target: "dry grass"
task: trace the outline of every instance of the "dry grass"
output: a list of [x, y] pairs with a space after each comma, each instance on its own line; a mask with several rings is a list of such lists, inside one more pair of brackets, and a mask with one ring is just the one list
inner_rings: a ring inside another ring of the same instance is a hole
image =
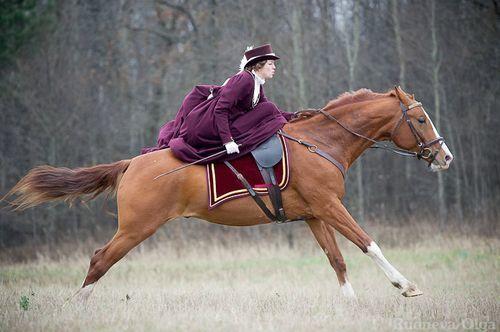
[[[418, 284], [425, 296], [408, 299], [402, 297], [370, 260], [350, 244], [341, 241], [351, 281], [359, 299], [358, 304], [349, 304], [342, 301], [335, 275], [321, 252], [310, 239], [298, 241], [294, 249], [289, 249], [286, 245], [262, 243], [257, 245], [231, 243], [224, 247], [213, 244], [180, 249], [161, 245], [155, 249], [137, 250], [116, 265], [98, 284], [87, 305], [71, 302], [63, 306], [65, 299], [74, 293], [83, 279], [88, 265], [88, 258], [78, 253], [57, 261], [41, 257], [35, 262], [20, 264], [2, 264], [0, 275], [0, 331], [50, 330], [111, 330], [146, 331], [157, 330], [232, 331], [239, 330], [291, 331], [374, 330], [415, 329], [462, 330], [472, 327], [475, 331], [499, 327], [499, 286], [500, 249], [499, 240], [461, 237], [445, 238], [437, 236], [431, 239], [419, 241], [408, 246], [396, 245], [389, 247], [380, 242], [386, 256], [407, 277]], [[24, 295], [24, 310], [19, 304]]]

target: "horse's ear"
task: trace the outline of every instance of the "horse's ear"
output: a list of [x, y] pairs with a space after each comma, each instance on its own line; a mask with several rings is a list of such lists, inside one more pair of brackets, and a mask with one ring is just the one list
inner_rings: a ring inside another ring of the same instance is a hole
[[395, 86], [394, 90], [395, 90], [396, 95], [401, 102], [406, 105], [410, 103], [410, 101], [407, 94], [402, 90], [400, 86]]
[[400, 86], [396, 85], [394, 88], [395, 93], [398, 99], [401, 100], [402, 100], [402, 96], [403, 94]]

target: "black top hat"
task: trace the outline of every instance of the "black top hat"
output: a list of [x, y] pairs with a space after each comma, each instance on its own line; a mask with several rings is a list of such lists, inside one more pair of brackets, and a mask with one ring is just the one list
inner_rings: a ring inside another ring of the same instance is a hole
[[244, 53], [244, 64], [242, 67], [244, 68], [251, 65], [256, 63], [257, 62], [265, 60], [274, 60], [281, 59], [277, 56], [276, 56], [274, 52], [273, 52], [270, 44], [266, 44], [261, 46], [248, 50]]

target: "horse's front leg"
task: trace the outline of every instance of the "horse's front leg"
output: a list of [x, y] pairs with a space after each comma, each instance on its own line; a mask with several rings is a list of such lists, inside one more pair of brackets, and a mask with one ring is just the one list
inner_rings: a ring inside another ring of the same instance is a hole
[[313, 209], [313, 214], [319, 219], [329, 224], [360, 248], [366, 254], [379, 266], [394, 286], [402, 290], [402, 295], [409, 297], [421, 295], [422, 293], [416, 286], [407, 279], [395, 268], [387, 261], [378, 245], [362, 230], [344, 206], [339, 199], [334, 199], [325, 207], [324, 201], [317, 209]]
[[346, 265], [335, 238], [334, 230], [331, 226], [317, 219], [314, 219], [306, 221], [318, 243], [323, 250], [329, 260], [330, 264], [335, 271], [341, 288], [341, 291], [344, 297], [355, 300], [356, 298], [353, 288], [347, 278], [347, 274]]

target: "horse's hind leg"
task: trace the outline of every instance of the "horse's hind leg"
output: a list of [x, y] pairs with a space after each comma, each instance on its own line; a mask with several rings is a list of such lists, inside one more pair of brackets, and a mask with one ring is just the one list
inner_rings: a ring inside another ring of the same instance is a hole
[[157, 227], [151, 227], [147, 228], [135, 227], [120, 228], [112, 239], [102, 248], [96, 250], [91, 260], [87, 275], [80, 290], [75, 295], [81, 299], [86, 300], [91, 293], [96, 282], [118, 261], [137, 245], [153, 234], [159, 226]]
[[409, 297], [421, 295], [422, 293], [417, 287], [407, 279], [393, 266], [389, 263], [376, 243], [363, 231], [340, 201], [336, 199], [330, 203], [328, 209], [324, 209], [324, 201], [321, 207], [315, 210], [316, 217], [326, 222], [332, 226], [343, 235], [355, 244], [375, 262], [382, 270], [394, 286], [402, 290], [402, 295]]
[[318, 243], [323, 250], [329, 260], [330, 264], [335, 271], [340, 285], [342, 294], [349, 299], [355, 299], [356, 297], [353, 289], [347, 278], [347, 272], [345, 263], [341, 252], [336, 241], [334, 230], [331, 226], [317, 219], [307, 221], [307, 222]]

